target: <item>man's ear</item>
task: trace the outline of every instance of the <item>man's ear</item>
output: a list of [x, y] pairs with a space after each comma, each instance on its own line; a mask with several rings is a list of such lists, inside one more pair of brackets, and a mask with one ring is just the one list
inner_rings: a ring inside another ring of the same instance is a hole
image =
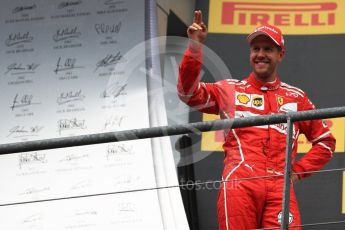
[[283, 49], [281, 49], [279, 53], [279, 60], [281, 63], [285, 55], [285, 50]]

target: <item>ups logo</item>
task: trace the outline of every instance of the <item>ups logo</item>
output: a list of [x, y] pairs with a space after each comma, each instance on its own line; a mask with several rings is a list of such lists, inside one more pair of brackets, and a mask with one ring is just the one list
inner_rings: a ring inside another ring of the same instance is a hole
[[255, 107], [261, 107], [263, 104], [263, 98], [259, 97], [255, 97], [254, 99], [253, 97], [253, 102], [252, 102]]

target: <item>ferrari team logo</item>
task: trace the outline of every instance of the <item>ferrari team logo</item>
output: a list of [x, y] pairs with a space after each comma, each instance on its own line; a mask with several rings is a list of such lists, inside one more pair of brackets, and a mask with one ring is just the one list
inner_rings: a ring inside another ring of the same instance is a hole
[[281, 105], [279, 106], [283, 105], [284, 101], [283, 97], [281, 96], [277, 96], [277, 101], [278, 105]]

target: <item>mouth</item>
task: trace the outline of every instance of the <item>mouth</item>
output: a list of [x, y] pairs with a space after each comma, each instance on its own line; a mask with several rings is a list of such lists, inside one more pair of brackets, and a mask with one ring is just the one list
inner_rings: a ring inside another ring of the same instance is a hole
[[269, 64], [269, 61], [267, 60], [255, 60], [254, 63], [257, 64]]
[[269, 65], [270, 62], [266, 60], [255, 60], [254, 62], [256, 66], [261, 67], [267, 67], [265, 66]]

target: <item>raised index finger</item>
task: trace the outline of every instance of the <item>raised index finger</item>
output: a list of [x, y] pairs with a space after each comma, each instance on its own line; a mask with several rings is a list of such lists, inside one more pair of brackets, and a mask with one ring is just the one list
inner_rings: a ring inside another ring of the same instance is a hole
[[199, 12], [199, 20], [198, 24], [201, 24], [203, 21], [202, 11], [200, 9]]
[[201, 11], [199, 10], [200, 11], [195, 11], [194, 14], [194, 21], [193, 19], [194, 23], [200, 24], [202, 20], [201, 19], [202, 15], [201, 17]]

